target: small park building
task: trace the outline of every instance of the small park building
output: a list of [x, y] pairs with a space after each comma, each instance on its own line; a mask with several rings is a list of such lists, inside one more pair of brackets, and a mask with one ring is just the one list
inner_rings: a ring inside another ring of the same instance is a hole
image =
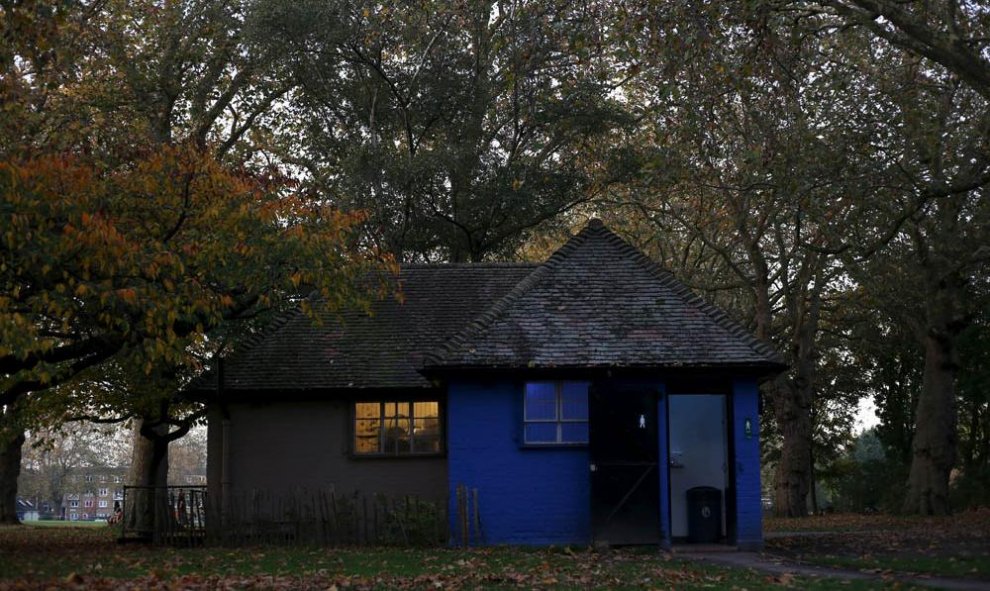
[[[701, 537], [747, 549], [762, 546], [758, 383], [785, 368], [781, 356], [595, 219], [542, 264], [458, 264], [406, 266], [397, 277], [399, 296], [376, 302], [370, 314], [356, 311], [326, 316], [320, 324], [300, 312], [288, 315], [225, 360], [222, 369], [201, 382], [214, 399], [209, 419], [208, 481], [212, 498], [258, 489], [270, 494], [302, 488], [409, 496], [450, 504], [452, 521], [459, 487], [474, 491], [477, 510], [470, 524], [487, 544], [672, 544]], [[463, 529], [451, 523], [453, 543]]]

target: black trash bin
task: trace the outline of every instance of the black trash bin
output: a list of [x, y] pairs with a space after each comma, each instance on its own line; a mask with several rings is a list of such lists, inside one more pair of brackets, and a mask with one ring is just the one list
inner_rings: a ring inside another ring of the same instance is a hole
[[688, 525], [688, 541], [692, 543], [714, 543], [719, 541], [721, 530], [722, 514], [721, 516], [722, 494], [720, 489], [704, 486], [687, 489]]

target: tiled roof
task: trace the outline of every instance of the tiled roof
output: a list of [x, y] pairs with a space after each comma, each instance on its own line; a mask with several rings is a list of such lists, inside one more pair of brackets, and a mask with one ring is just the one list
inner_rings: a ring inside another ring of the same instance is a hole
[[505, 296], [426, 358], [426, 369], [461, 368], [728, 367], [780, 368], [784, 365], [781, 356], [719, 310], [704, 301], [668, 273], [608, 229], [600, 221], [594, 220]]
[[[371, 316], [357, 310], [335, 315], [329, 312], [322, 314], [318, 323], [301, 312], [287, 313], [260, 335], [227, 358], [224, 364], [224, 387], [230, 390], [310, 390], [344, 388], [383, 388], [428, 387], [432, 384], [419, 373], [424, 354], [436, 347], [501, 298], [537, 266], [528, 264], [491, 264], [486, 263], [404, 267], [400, 273], [401, 298], [391, 297], [373, 304]], [[190, 390], [211, 390], [215, 388], [216, 375], [207, 375], [193, 384]]]
[[[287, 314], [224, 361], [224, 389], [260, 391], [432, 387], [419, 370], [437, 371], [459, 368], [744, 367], [773, 370], [784, 367], [779, 354], [720, 311], [699, 298], [675, 278], [595, 220], [541, 265], [485, 263], [404, 267], [399, 275], [401, 298], [391, 297], [373, 304], [371, 316], [355, 310], [338, 315], [323, 313], [319, 323], [300, 312]], [[189, 390], [214, 390], [216, 375], [204, 375], [193, 383]]]

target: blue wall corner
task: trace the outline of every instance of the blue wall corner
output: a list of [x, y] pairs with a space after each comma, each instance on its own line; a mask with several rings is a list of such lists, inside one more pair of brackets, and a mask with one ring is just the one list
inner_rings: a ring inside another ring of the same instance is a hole
[[[736, 378], [733, 383], [732, 403], [733, 407], [733, 442], [735, 450], [735, 481], [737, 528], [735, 543], [740, 547], [753, 548], [763, 545], [760, 470], [760, 442], [759, 391], [755, 378]], [[746, 428], [747, 419], [750, 423], [750, 429], [748, 434]]]
[[[467, 524], [470, 545], [519, 544], [525, 545], [586, 544], [591, 540], [589, 457], [586, 447], [533, 449], [521, 446], [523, 383], [505, 379], [488, 381], [451, 381], [448, 386], [447, 416], [448, 482], [450, 497], [450, 523], [454, 544], [460, 544], [463, 524], [459, 518], [458, 487], [466, 489]], [[755, 379], [741, 378], [734, 380], [731, 401], [735, 475], [736, 545], [755, 549], [762, 544], [758, 389]], [[661, 545], [668, 548], [672, 541], [670, 517], [670, 484], [667, 394], [663, 385], [653, 381], [660, 393], [657, 407], [660, 488]], [[476, 525], [473, 502], [477, 490], [478, 518]], [[750, 419], [751, 429], [747, 435], [745, 420]]]
[[447, 409], [448, 482], [450, 493], [450, 521], [454, 544], [460, 544], [463, 524], [458, 517], [457, 488], [462, 485], [471, 496], [477, 490], [479, 527], [474, 526], [473, 508], [469, 502], [470, 544], [521, 544], [525, 545], [586, 544], [590, 541], [590, 488], [588, 452], [586, 447], [535, 449], [521, 447], [522, 401], [522, 384], [504, 380], [487, 382], [475, 381], [453, 381], [449, 383]]
[[670, 499], [670, 472], [669, 449], [668, 414], [668, 401], [665, 385], [661, 384], [658, 386], [657, 417], [659, 427], [658, 432], [658, 453], [660, 488], [659, 487], [661, 530], [661, 546], [668, 549], [672, 546], [671, 512]]

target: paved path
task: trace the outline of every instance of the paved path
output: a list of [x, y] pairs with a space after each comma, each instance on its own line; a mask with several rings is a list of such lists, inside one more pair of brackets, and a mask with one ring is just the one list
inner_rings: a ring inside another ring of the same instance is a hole
[[709, 562], [725, 566], [752, 569], [778, 575], [790, 574], [800, 576], [830, 578], [852, 580], [874, 580], [880, 582], [889, 582], [896, 581], [909, 584], [958, 591], [990, 591], [990, 582], [939, 577], [900, 575], [884, 575], [853, 570], [825, 567], [793, 562], [779, 557], [752, 552], [701, 552], [677, 551], [676, 556], [690, 560], [701, 562]]

